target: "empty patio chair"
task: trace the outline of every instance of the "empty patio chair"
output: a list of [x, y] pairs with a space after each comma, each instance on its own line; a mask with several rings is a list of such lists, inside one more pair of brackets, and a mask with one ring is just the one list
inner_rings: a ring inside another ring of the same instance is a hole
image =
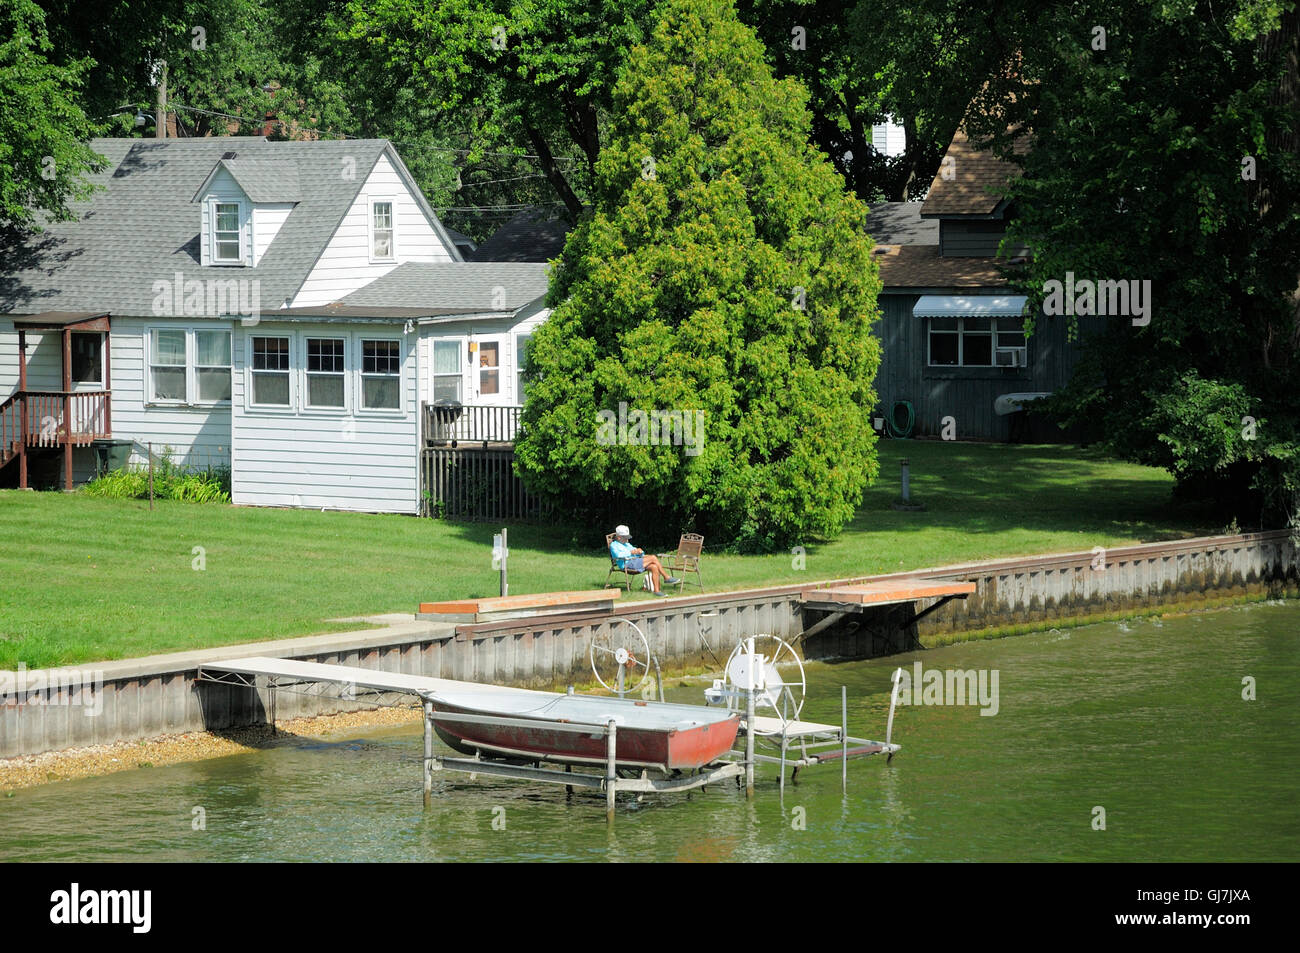
[[684, 588], [685, 573], [694, 573], [702, 592], [702, 578], [700, 570], [700, 560], [704, 539], [702, 535], [691, 533], [681, 535], [678, 549], [675, 553], [659, 554], [659, 560], [667, 571], [678, 578], [679, 592]]

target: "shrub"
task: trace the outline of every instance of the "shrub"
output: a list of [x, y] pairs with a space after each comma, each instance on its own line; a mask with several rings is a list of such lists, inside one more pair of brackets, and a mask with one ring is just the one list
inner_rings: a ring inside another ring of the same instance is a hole
[[[156, 465], [153, 478], [153, 491], [155, 499], [171, 499], [183, 502], [202, 503], [231, 503], [229, 468], [212, 468], [188, 471], [164, 459], [162, 463]], [[86, 485], [83, 491], [91, 496], [116, 499], [146, 499], [149, 495], [149, 477], [146, 469], [136, 466], [111, 471]]]

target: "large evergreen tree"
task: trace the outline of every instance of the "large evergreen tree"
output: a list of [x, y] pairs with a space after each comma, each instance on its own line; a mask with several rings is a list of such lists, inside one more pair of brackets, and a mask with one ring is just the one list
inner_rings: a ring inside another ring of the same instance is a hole
[[[693, 527], [746, 548], [768, 548], [840, 531], [878, 470], [868, 417], [880, 348], [872, 333], [879, 276], [863, 228], [866, 207], [844, 191], [842, 178], [810, 143], [806, 93], [796, 81], [773, 79], [754, 33], [738, 21], [731, 0], [668, 0], [650, 42], [631, 51], [614, 91], [614, 128], [595, 168], [593, 213], [571, 234], [551, 288], [552, 315], [530, 344], [526, 403], [517, 456], [524, 477], [573, 513], [594, 500], [670, 530]], [[633, 411], [682, 411], [705, 427], [697, 447], [639, 442]], [[618, 414], [622, 403], [631, 426], [614, 436], [599, 412]]]

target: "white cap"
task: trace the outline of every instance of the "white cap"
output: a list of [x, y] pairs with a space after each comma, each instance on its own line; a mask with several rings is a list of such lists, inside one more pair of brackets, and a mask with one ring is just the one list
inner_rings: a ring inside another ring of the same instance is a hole
[[625, 525], [620, 524], [616, 527], [614, 532], [616, 536], [630, 536], [630, 529]]

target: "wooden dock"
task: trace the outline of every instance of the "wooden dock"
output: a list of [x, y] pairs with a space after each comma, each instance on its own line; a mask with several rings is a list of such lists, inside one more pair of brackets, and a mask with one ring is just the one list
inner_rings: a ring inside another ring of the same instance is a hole
[[968, 596], [976, 591], [976, 583], [964, 581], [953, 582], [918, 579], [895, 580], [813, 589], [803, 593], [802, 601], [807, 608], [822, 609], [839, 612], [858, 611], [871, 606], [898, 604], [931, 598], [947, 599]]
[[418, 617], [435, 621], [454, 622], [484, 622], [522, 618], [551, 613], [610, 613], [623, 590], [612, 588], [597, 590], [584, 590], [420, 603]]

